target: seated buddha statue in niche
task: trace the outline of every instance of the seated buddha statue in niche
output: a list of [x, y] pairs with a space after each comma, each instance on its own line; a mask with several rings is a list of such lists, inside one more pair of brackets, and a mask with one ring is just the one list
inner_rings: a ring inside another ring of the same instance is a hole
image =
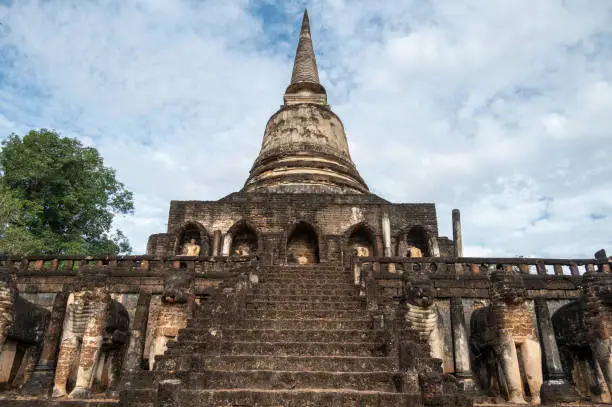
[[248, 256], [252, 253], [250, 253], [250, 248], [249, 246], [245, 244], [242, 244], [237, 246], [234, 251], [234, 255], [241, 256]]
[[410, 246], [407, 248], [406, 257], [411, 258], [419, 258], [423, 257], [423, 255], [422, 251], [418, 248], [413, 246]]
[[182, 248], [181, 255], [186, 256], [198, 256], [200, 252], [200, 246], [197, 242], [195, 238], [191, 238], [189, 242], [184, 243]]
[[354, 249], [354, 254], [359, 257], [369, 257], [370, 253], [369, 249], [368, 247], [360, 246], [355, 246]]

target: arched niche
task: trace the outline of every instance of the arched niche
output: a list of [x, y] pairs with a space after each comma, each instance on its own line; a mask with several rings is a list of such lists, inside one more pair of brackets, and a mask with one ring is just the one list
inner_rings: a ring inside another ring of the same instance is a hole
[[295, 225], [287, 240], [287, 263], [292, 264], [308, 264], [319, 263], [319, 244], [317, 234], [314, 228], [306, 222], [301, 222]]
[[421, 226], [414, 226], [407, 230], [403, 230], [398, 237], [397, 244], [397, 256], [402, 257], [430, 257], [431, 253], [428, 242], [429, 234], [426, 229]]
[[[428, 236], [427, 232], [422, 226], [416, 226], [411, 228], [408, 232], [406, 236], [406, 240], [408, 248], [414, 247], [418, 249], [421, 253], [423, 257], [430, 257], [429, 249], [428, 244]], [[409, 254], [410, 249], [408, 249], [406, 255], [410, 254], [408, 255], [411, 257], [419, 257], [413, 251]]]
[[347, 242], [348, 252], [351, 256], [356, 255], [360, 257], [366, 257], [377, 256], [376, 247], [374, 234], [371, 231], [365, 224], [358, 224], [349, 231]]
[[182, 255], [186, 253], [186, 245], [191, 244], [196, 244], [200, 247], [199, 256], [208, 256], [209, 252], [209, 238], [205, 228], [197, 223], [193, 222], [188, 222], [180, 228], [176, 238], [174, 252], [177, 255]]
[[228, 232], [231, 236], [231, 242], [230, 255], [243, 256], [253, 255], [257, 253], [258, 247], [258, 238], [257, 233], [254, 228], [249, 225], [245, 222], [239, 222], [231, 228]]

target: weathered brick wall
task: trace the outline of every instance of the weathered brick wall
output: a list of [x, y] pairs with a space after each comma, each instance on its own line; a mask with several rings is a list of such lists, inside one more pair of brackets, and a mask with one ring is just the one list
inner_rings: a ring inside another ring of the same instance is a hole
[[155, 256], [164, 256], [173, 254], [172, 249], [175, 245], [175, 243], [177, 236], [171, 234], [163, 233], [158, 233], [150, 236], [148, 240], [147, 247], [147, 254]]
[[438, 239], [438, 243], [440, 251], [440, 256], [443, 257], [454, 257], [454, 250], [455, 246], [453, 241], [447, 237], [443, 236], [445, 237], [439, 237]]
[[272, 194], [234, 193], [218, 201], [172, 201], [168, 221], [168, 235], [178, 236], [182, 228], [190, 222], [197, 222], [210, 236], [217, 230], [224, 234], [238, 222], [245, 221], [254, 228], [259, 238], [264, 240], [265, 255], [271, 255], [267, 250], [277, 250], [278, 257], [286, 257], [286, 243], [291, 232], [298, 222], [306, 222], [317, 230], [319, 245], [319, 254], [322, 261], [337, 260], [350, 252], [348, 241], [351, 230], [357, 225], [363, 225], [371, 235], [376, 255], [381, 255], [383, 243], [381, 221], [383, 213], [387, 213], [390, 219], [393, 251], [397, 250], [399, 242], [406, 242], [406, 234], [414, 227], [422, 227], [429, 236], [438, 237], [438, 230], [435, 205], [430, 203], [396, 204], [390, 203], [373, 194], [362, 195], [314, 194]]

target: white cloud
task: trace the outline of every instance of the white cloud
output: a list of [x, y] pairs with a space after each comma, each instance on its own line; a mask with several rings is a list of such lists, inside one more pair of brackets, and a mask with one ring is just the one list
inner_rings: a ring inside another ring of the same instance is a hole
[[[395, 202], [434, 201], [438, 206], [441, 234], [450, 235], [450, 208], [461, 207], [467, 255], [589, 256], [602, 246], [612, 250], [612, 163], [612, 17], [612, 4], [604, 0], [585, 3], [556, 0], [491, 2], [473, 1], [390, 1], [359, 4], [338, 0], [317, 0], [307, 2], [321, 75], [333, 108], [344, 121], [354, 161], [373, 191]], [[217, 199], [240, 188], [259, 149], [266, 120], [277, 109], [290, 75], [292, 54], [304, 1], [229, 2], [135, 1], [48, 2], [27, 0], [0, 7], [0, 104], [0, 133], [5, 134], [37, 127], [53, 127], [68, 135], [76, 134], [89, 145], [95, 145], [136, 197], [136, 215], [118, 220], [137, 251], [144, 251], [147, 234], [164, 231], [170, 199]]]

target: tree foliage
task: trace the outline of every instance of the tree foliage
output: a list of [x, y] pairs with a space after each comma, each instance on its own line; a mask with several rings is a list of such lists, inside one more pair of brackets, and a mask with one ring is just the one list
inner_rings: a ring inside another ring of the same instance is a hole
[[2, 170], [0, 177], [0, 252], [20, 254], [116, 254], [132, 251], [121, 230], [110, 234], [113, 217], [117, 214], [133, 213], [133, 196], [116, 177], [115, 171], [103, 165], [103, 159], [95, 148], [85, 147], [76, 139], [61, 136], [54, 131], [42, 129], [31, 131], [23, 137], [13, 134], [3, 141], [0, 153], [0, 163]]

